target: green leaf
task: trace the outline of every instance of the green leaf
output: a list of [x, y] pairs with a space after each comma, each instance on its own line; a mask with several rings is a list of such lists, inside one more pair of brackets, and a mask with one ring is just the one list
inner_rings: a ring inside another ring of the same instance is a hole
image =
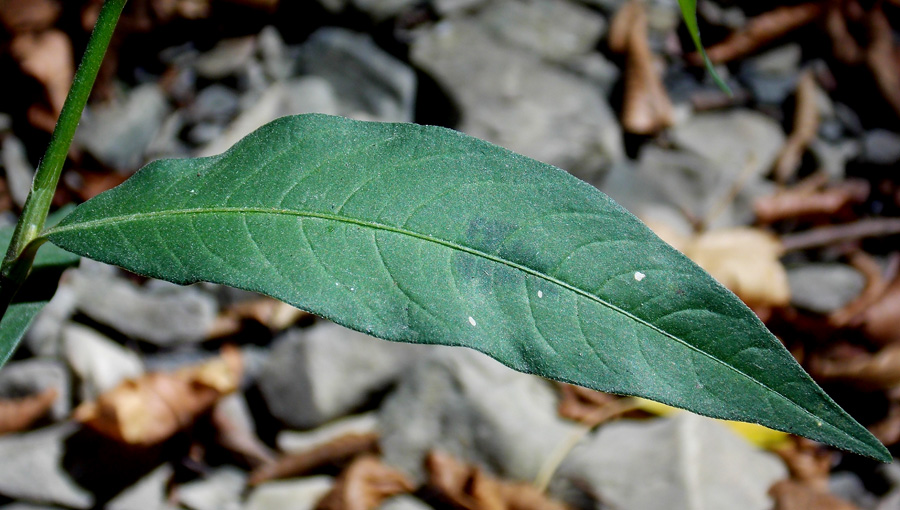
[[515, 369], [610, 392], [642, 396], [714, 417], [755, 422], [812, 438], [882, 460], [891, 459], [884, 447], [840, 408], [808, 376], [747, 307], [693, 263], [659, 239], [637, 219], [594, 188], [558, 169], [448, 129], [407, 124], [366, 123], [318, 114], [281, 118], [247, 137], [223, 155], [205, 159], [155, 161], [124, 184], [85, 203], [46, 235], [65, 249], [146, 275], [184, 284], [204, 280], [264, 293], [359, 331], [396, 341], [466, 346], [482, 351]]
[[732, 91], [718, 74], [709, 58], [701, 41], [696, 13], [697, 11], [696, 0], [678, 0], [679, 5], [686, 25], [697, 50], [699, 51], [704, 61], [707, 70], [717, 85], [724, 91], [731, 95]]
[[[40, 248], [35, 256], [31, 272], [0, 321], [0, 367], [6, 362], [15, 350], [37, 314], [51, 299], [56, 290], [60, 275], [65, 268], [73, 266], [80, 260], [79, 256], [52, 245], [46, 244]], [[5, 252], [12, 238], [14, 227], [0, 228], [0, 244]], [[72, 210], [72, 207], [67, 207], [48, 217], [47, 224], [51, 225], [57, 222]]]

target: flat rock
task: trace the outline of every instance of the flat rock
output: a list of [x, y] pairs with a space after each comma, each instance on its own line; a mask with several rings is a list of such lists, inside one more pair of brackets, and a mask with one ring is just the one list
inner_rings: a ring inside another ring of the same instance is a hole
[[298, 66], [304, 75], [318, 76], [326, 79], [334, 89], [346, 116], [389, 122], [409, 122], [413, 120], [417, 82], [414, 71], [408, 66], [379, 48], [368, 35], [338, 28], [322, 28], [313, 33], [303, 45]]
[[558, 417], [556, 407], [558, 398], [551, 386], [543, 379], [517, 372], [482, 354], [468, 349], [444, 347], [436, 349], [406, 372], [395, 390], [389, 395], [379, 411], [382, 450], [388, 463], [401, 469], [418, 481], [424, 480], [423, 461], [428, 451], [436, 448], [483, 467], [501, 476], [519, 480], [533, 480], [546, 461], [576, 429], [575, 425]]
[[408, 495], [400, 495], [386, 499], [379, 507], [379, 510], [432, 510], [432, 507], [419, 499]]
[[225, 466], [212, 472], [202, 479], [190, 482], [179, 486], [177, 490], [177, 497], [181, 504], [193, 510], [238, 510], [242, 509], [241, 500], [241, 495], [246, 484], [247, 474], [246, 472], [231, 466]]
[[66, 359], [80, 382], [81, 401], [95, 400], [100, 394], [115, 387], [124, 379], [137, 377], [143, 373], [143, 365], [138, 355], [92, 329], [70, 322], [61, 330]]
[[334, 481], [330, 476], [313, 476], [294, 480], [269, 482], [255, 488], [248, 497], [244, 510], [283, 510], [287, 509], [294, 510], [313, 510], [321, 498], [332, 488]]
[[35, 170], [28, 159], [25, 147], [21, 140], [8, 133], [0, 142], [0, 164], [4, 168], [9, 195], [20, 208], [23, 206], [31, 187]]
[[767, 510], [773, 506], [767, 492], [773, 483], [788, 475], [783, 463], [774, 455], [757, 449], [717, 421], [681, 411], [672, 417], [643, 422], [623, 421], [608, 424], [577, 446], [560, 466], [551, 484], [551, 493], [568, 500], [581, 500], [586, 493], [612, 507], [633, 510], [657, 510], [664, 501], [664, 507], [671, 510], [720, 509], [741, 510]]
[[239, 38], [225, 39], [216, 44], [212, 49], [198, 56], [193, 62], [192, 67], [199, 76], [214, 80], [218, 80], [238, 73], [245, 69], [254, 58], [257, 47], [256, 36], [248, 36]]
[[841, 308], [857, 297], [862, 291], [865, 286], [865, 277], [857, 270], [847, 265], [835, 263], [815, 263], [789, 268], [787, 272], [789, 285], [791, 290], [791, 304], [800, 308], [823, 314], [831, 312]]
[[520, 47], [540, 56], [555, 61], [565, 61], [590, 52], [595, 48], [606, 29], [606, 20], [595, 11], [567, 1], [549, 0], [502, 0], [488, 3], [478, 14], [477, 19], [484, 25], [488, 32], [506, 43]]
[[128, 488], [111, 500], [104, 506], [105, 510], [161, 510], [165, 508], [167, 497], [167, 486], [174, 473], [172, 466], [163, 464], [140, 480], [132, 486]]
[[422, 351], [422, 346], [383, 341], [324, 321], [310, 328], [290, 330], [275, 341], [268, 360], [259, 376], [258, 383], [270, 412], [288, 426], [299, 428], [312, 428], [344, 415], [365, 403], [372, 394], [384, 389], [401, 375]]
[[538, 56], [522, 48], [502, 43], [476, 20], [464, 18], [444, 21], [418, 33], [411, 50], [411, 60], [436, 80], [448, 93], [460, 109], [460, 122], [456, 127], [467, 134], [484, 139], [539, 160], [562, 168], [589, 182], [596, 182], [609, 167], [623, 156], [622, 137], [618, 121], [605, 99], [593, 82], [544, 61]]
[[55, 388], [57, 392], [57, 397], [49, 413], [50, 417], [56, 421], [67, 418], [71, 409], [71, 384], [69, 374], [62, 362], [55, 359], [41, 358], [32, 358], [27, 360], [10, 362], [0, 370], [0, 398], [9, 399], [17, 399], [38, 394], [49, 388]]
[[142, 286], [114, 275], [97, 274], [75, 271], [70, 273], [70, 283], [77, 295], [77, 308], [96, 321], [109, 326], [124, 334], [161, 346], [172, 346], [204, 340], [216, 317], [218, 306], [215, 298], [196, 287], [185, 287], [163, 282]]
[[124, 171], [134, 171], [145, 162], [147, 151], [172, 108], [159, 86], [153, 83], [146, 83], [138, 86], [116, 101], [110, 103], [89, 105], [85, 110], [75, 137], [75, 142], [82, 146], [101, 162], [110, 167]]
[[879, 165], [892, 165], [900, 161], [900, 133], [879, 129], [874, 129], [867, 132], [864, 136], [862, 142], [862, 159], [867, 162]]
[[73, 423], [67, 423], [23, 434], [16, 434], [0, 437], [0, 456], [3, 460], [0, 464], [0, 494], [10, 497], [36, 503], [56, 504], [77, 509], [86, 509], [93, 506], [93, 496], [75, 483], [61, 467], [64, 453], [64, 442], [77, 428]]

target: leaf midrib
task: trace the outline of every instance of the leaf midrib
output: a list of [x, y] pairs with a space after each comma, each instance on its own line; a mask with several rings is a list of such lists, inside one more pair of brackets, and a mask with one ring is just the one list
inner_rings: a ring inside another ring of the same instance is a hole
[[[817, 421], [827, 422], [781, 392], [771, 387], [711, 354], [645, 320], [591, 293], [554, 277], [520, 264], [467, 246], [413, 231], [380, 223], [324, 213], [259, 207], [216, 207], [197, 209], [173, 209], [162, 211], [154, 211], [115, 216], [52, 227], [43, 233], [44, 238], [57, 234], [125, 223], [172, 216], [218, 214], [252, 214], [279, 215], [318, 219], [356, 225], [367, 228], [400, 234], [440, 245], [505, 265], [562, 287], [595, 302], [640, 324], [708, 358], [786, 400]], [[839, 427], [829, 423], [835, 429], [846, 435]]]

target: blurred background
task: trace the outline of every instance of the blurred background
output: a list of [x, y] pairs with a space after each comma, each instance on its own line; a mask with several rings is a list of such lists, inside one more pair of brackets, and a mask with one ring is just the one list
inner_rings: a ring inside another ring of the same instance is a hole
[[[893, 450], [900, 437], [900, 8], [898, 0], [698, 1], [698, 21], [709, 56], [732, 93], [720, 89], [704, 69], [673, 0], [129, 0], [79, 128], [55, 200], [56, 206], [78, 203], [116, 185], [152, 159], [216, 155], [256, 128], [283, 115], [318, 112], [369, 120], [431, 124], [454, 128], [565, 169], [609, 194], [740, 296], [835, 399]], [[602, 394], [513, 372], [474, 351], [387, 343], [347, 330], [268, 298], [209, 284], [179, 287], [87, 260], [64, 274], [58, 291], [0, 376], [0, 509], [310, 509], [467, 510], [596, 509], [900, 509], [900, 469], [757, 427], [714, 421], [636, 399]], [[14, 224], [102, 2], [90, 0], [0, 0], [0, 224]]]

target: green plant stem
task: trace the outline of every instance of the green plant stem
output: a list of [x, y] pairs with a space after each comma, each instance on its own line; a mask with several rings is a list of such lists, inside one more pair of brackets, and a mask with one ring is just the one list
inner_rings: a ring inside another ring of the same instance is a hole
[[39, 240], [73, 138], [121, 13], [127, 0], [106, 0], [99, 14], [94, 30], [88, 43], [56, 125], [46, 152], [36, 171], [32, 186], [0, 270], [0, 317], [4, 313], [29, 273], [37, 248], [42, 243], [34, 241]]

